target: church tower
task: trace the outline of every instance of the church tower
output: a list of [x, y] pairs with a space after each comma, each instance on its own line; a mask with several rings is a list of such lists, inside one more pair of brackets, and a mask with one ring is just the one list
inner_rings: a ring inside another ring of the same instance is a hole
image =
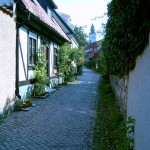
[[93, 24], [92, 23], [89, 35], [89, 39], [90, 43], [96, 42], [96, 37], [95, 28]]

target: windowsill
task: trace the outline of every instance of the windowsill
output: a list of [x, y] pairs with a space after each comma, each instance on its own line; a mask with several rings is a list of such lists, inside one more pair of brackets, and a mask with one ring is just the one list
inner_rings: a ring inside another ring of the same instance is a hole
[[36, 65], [28, 65], [28, 69], [30, 70], [34, 70], [34, 66]]

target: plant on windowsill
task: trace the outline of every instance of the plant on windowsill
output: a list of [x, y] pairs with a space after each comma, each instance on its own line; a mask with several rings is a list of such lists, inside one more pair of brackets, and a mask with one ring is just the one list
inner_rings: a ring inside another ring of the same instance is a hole
[[41, 46], [36, 55], [37, 55], [37, 61], [35, 66], [34, 67], [34, 81], [36, 81], [32, 84], [34, 85], [33, 94], [34, 97], [45, 96], [47, 93], [45, 89], [49, 82], [49, 80], [46, 69], [47, 63], [46, 59], [45, 58], [44, 52], [45, 48], [45, 46]]

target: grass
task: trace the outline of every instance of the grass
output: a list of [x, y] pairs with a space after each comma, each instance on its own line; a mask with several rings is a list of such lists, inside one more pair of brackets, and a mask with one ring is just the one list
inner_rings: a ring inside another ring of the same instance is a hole
[[134, 147], [130, 146], [129, 138], [127, 136], [127, 130], [126, 123], [123, 118], [123, 115], [120, 111], [118, 106], [116, 102], [115, 95], [113, 91], [109, 82], [109, 78], [107, 76], [103, 76], [99, 86], [99, 93], [97, 110], [96, 123], [94, 131], [94, 140], [93, 138], [94, 143], [93, 150], [132, 150], [133, 148]]

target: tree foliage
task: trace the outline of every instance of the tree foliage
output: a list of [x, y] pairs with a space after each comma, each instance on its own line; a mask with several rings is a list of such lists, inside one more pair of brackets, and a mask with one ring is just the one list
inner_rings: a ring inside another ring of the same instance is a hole
[[130, 71], [134, 69], [137, 56], [141, 55], [145, 48], [148, 42], [149, 37], [150, 25], [150, 15], [149, 17], [150, 4], [149, 0], [112, 0], [108, 5], [108, 20], [106, 26], [106, 34], [103, 43], [103, 49], [102, 58], [100, 64], [101, 68], [101, 72], [104, 74], [111, 74], [119, 76], [123, 76], [128, 74]]
[[65, 78], [71, 74], [71, 61], [70, 57], [72, 50], [70, 45], [66, 43], [60, 47], [59, 52], [58, 59], [59, 57], [59, 72], [62, 73]]
[[79, 49], [75, 48], [73, 49], [72, 50], [72, 54], [71, 52], [70, 58], [75, 61], [77, 66], [82, 66], [84, 63], [84, 53], [82, 49], [80, 47]]
[[79, 43], [79, 47], [81, 47], [87, 44], [88, 44], [87, 35], [84, 31], [84, 27], [81, 26], [77, 27], [79, 26], [75, 26], [74, 29], [75, 34], [77, 39]]
[[83, 65], [84, 59], [84, 55], [82, 49], [73, 49], [70, 47], [72, 46], [67, 43], [66, 43], [64, 44], [60, 47], [59, 54], [59, 72], [64, 75], [65, 80], [70, 81], [75, 80], [75, 74], [73, 73], [73, 69], [75, 66], [73, 64], [77, 65], [76, 66], [76, 67], [81, 66]]

